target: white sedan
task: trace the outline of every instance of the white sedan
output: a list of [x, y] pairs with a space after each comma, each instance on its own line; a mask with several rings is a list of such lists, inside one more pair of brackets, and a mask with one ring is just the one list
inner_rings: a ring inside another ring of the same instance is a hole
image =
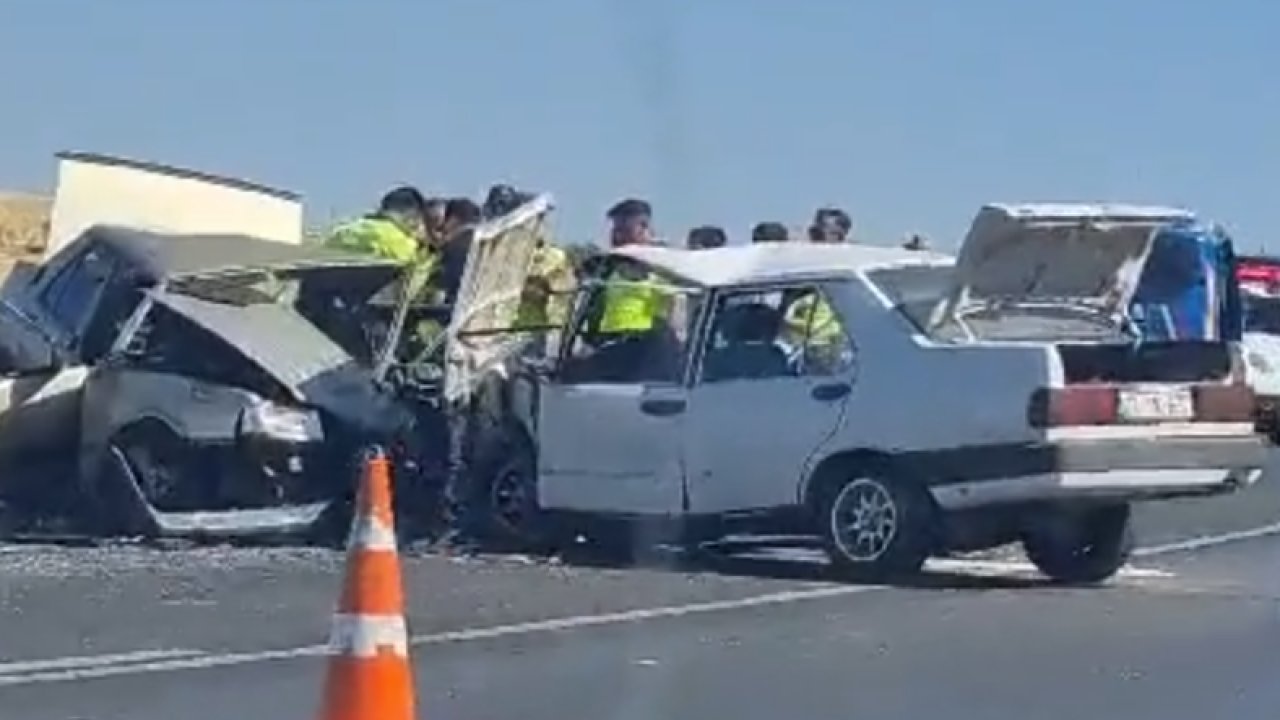
[[[981, 210], [957, 260], [918, 251], [850, 245], [779, 244], [697, 251], [645, 248], [614, 252], [608, 261], [664, 283], [677, 299], [652, 331], [621, 338], [595, 332], [600, 287], [585, 288], [553, 367], [521, 376], [511, 440], [486, 472], [492, 531], [510, 541], [530, 543], [555, 533], [612, 523], [631, 528], [678, 528], [685, 538], [705, 540], [727, 532], [807, 532], [821, 537], [833, 562], [858, 577], [917, 572], [928, 555], [1022, 542], [1038, 568], [1055, 579], [1100, 582], [1122, 567], [1130, 550], [1130, 503], [1227, 492], [1256, 480], [1265, 461], [1265, 445], [1252, 427], [1253, 394], [1232, 371], [1235, 346], [1223, 343], [1205, 363], [1203, 345], [1136, 344], [1117, 317], [1130, 298], [1155, 230], [1174, 213], [1160, 208], [992, 205]], [[1196, 352], [1202, 377], [1170, 379], [1166, 369], [1183, 352]]]

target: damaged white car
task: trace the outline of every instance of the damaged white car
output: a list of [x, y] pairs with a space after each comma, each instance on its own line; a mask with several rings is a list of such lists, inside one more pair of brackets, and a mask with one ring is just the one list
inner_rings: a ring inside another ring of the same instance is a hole
[[[1231, 343], [1136, 343], [1124, 315], [1157, 228], [1170, 216], [1158, 208], [992, 205], [979, 212], [957, 260], [929, 253], [852, 245], [761, 245], [692, 252], [659, 248], [616, 250], [607, 261], [663, 281], [673, 299], [653, 329], [622, 338], [597, 331], [602, 286], [584, 289], [562, 346], [550, 366], [517, 378], [514, 437], [487, 478], [493, 523], [513, 541], [536, 543], [585, 528], [677, 528], [685, 540], [706, 541], [731, 533], [805, 532], [820, 536], [833, 562], [857, 576], [877, 578], [917, 570], [929, 555], [1022, 542], [1035, 564], [1049, 576], [1072, 582], [1102, 581], [1123, 566], [1131, 547], [1130, 506], [1135, 502], [1229, 492], [1258, 478], [1267, 452], [1252, 423], [1253, 400]], [[1176, 360], [1180, 379], [1166, 377], [1169, 360]]]

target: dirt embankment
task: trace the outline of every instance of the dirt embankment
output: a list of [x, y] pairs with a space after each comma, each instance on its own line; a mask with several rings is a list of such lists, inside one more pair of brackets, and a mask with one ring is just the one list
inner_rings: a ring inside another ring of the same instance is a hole
[[7, 276], [14, 264], [21, 260], [38, 261], [47, 241], [52, 203], [52, 199], [44, 196], [0, 191], [0, 278]]

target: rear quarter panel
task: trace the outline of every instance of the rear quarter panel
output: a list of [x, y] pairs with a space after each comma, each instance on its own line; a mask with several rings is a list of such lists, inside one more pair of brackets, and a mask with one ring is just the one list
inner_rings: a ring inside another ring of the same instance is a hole
[[834, 299], [843, 309], [857, 353], [853, 392], [843, 431], [836, 438], [844, 448], [865, 448], [893, 452], [942, 449], [1033, 441], [1040, 435], [1027, 425], [1027, 407], [1032, 390], [1052, 383], [1057, 367], [1051, 347], [1035, 344], [942, 345], [931, 342], [869, 285], [859, 283], [842, 283], [831, 290]]

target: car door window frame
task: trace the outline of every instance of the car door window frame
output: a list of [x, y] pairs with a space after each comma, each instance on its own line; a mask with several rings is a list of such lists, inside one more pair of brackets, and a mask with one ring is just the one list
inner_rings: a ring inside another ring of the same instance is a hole
[[[58, 330], [64, 343], [74, 342], [91, 320], [97, 300], [112, 281], [120, 265], [120, 259], [115, 254], [100, 246], [88, 246], [66, 263], [39, 293], [36, 300], [41, 312]], [[75, 282], [86, 282], [87, 263], [91, 257], [97, 258], [94, 262], [104, 263], [105, 273], [88, 292], [87, 309], [73, 319], [61, 310], [59, 306]]]
[[[701, 340], [692, 359], [690, 377], [698, 384], [718, 384], [724, 382], [752, 380], [762, 381], [784, 379], [821, 379], [840, 375], [851, 369], [851, 362], [832, 373], [818, 373], [806, 371], [804, 362], [810, 351], [812, 339], [812, 323], [806, 326], [803, 342], [793, 360], [799, 359], [798, 371], [792, 374], [763, 378], [738, 378], [707, 381], [704, 375], [707, 353], [715, 339], [713, 331], [722, 300], [736, 296], [761, 295], [775, 292], [782, 293], [784, 300], [789, 294], [797, 298], [813, 292], [832, 309], [841, 332], [846, 352], [851, 353], [854, 346], [847, 319], [832, 300], [832, 294], [826, 289], [824, 280], [797, 282], [778, 282], [718, 288], [708, 297], [702, 320], [704, 327], [700, 330]], [[778, 309], [784, 316], [789, 303], [784, 303]]]
[[664, 276], [663, 281], [669, 284], [674, 291], [699, 304], [688, 317], [688, 330], [681, 349], [681, 365], [676, 378], [669, 380], [650, 380], [640, 379], [620, 381], [566, 378], [563, 371], [567, 363], [572, 361], [575, 346], [584, 335], [591, 335], [597, 322], [608, 280], [596, 279], [581, 284], [577, 291], [578, 296], [562, 330], [563, 341], [557, 349], [554, 368], [548, 379], [555, 384], [565, 386], [598, 384], [667, 386], [687, 388], [692, 386], [696, 379], [696, 357], [705, 341], [707, 319], [714, 300], [715, 289], [685, 285]]

